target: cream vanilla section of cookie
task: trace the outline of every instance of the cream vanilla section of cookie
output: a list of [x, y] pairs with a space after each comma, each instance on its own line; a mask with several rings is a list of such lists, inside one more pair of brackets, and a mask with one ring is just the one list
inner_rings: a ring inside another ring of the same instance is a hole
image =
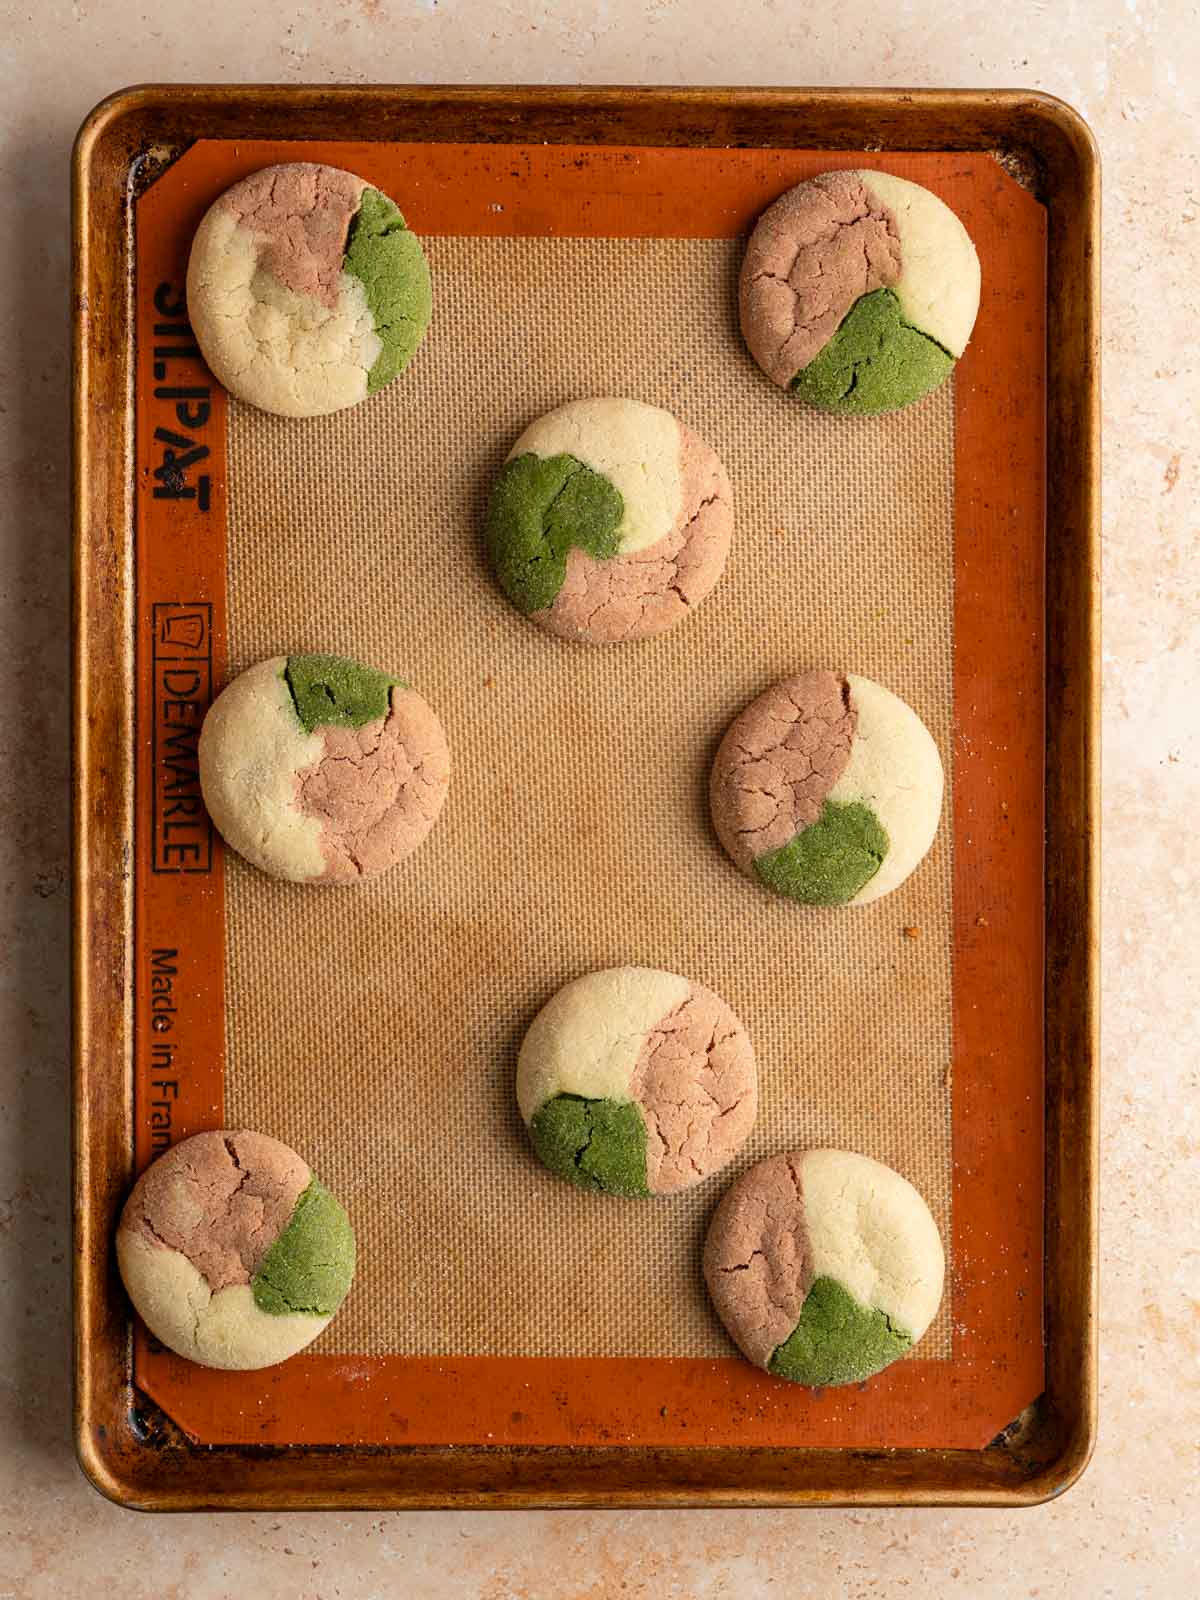
[[900, 272], [891, 282], [907, 322], [943, 347], [952, 357], [959, 358], [967, 346], [977, 317], [981, 290], [981, 269], [976, 249], [963, 222], [945, 202], [924, 186], [884, 172], [866, 169], [856, 173], [875, 207], [892, 218], [899, 243]]
[[864, 1381], [909, 1351], [925, 1334], [940, 1304], [946, 1268], [939, 1231], [922, 1196], [900, 1173], [862, 1154], [834, 1150], [794, 1151], [762, 1161], [744, 1173], [725, 1194], [711, 1222], [704, 1249], [704, 1274], [714, 1306], [731, 1336], [748, 1360], [780, 1377], [813, 1386]]
[[449, 787], [450, 757], [444, 730], [429, 704], [403, 681], [340, 656], [298, 655], [268, 659], [240, 674], [215, 700], [202, 726], [199, 744], [200, 787], [211, 818], [228, 845], [270, 875], [300, 882], [352, 882], [381, 872], [401, 861], [421, 844], [439, 817]]
[[118, 1265], [130, 1299], [151, 1332], [173, 1351], [203, 1365], [230, 1370], [251, 1370], [276, 1364], [308, 1345], [327, 1326], [349, 1288], [355, 1265], [354, 1236], [344, 1210], [295, 1151], [275, 1140], [248, 1130], [201, 1133], [176, 1145], [148, 1168], [135, 1186], [123, 1210], [116, 1236]]
[[202, 793], [210, 817], [227, 844], [260, 869], [297, 882], [319, 879], [326, 870], [320, 819], [301, 810], [297, 793], [298, 775], [321, 762], [325, 741], [319, 732], [305, 729], [298, 717], [286, 677], [287, 657], [264, 660], [239, 675], [219, 694], [204, 719], [199, 742], [199, 762]]
[[493, 565], [503, 590], [522, 613], [559, 637], [590, 643], [615, 643], [654, 636], [684, 620], [718, 583], [728, 555], [732, 529], [732, 493], [726, 469], [710, 445], [670, 413], [633, 399], [599, 398], [571, 402], [533, 422], [518, 439], [494, 487], [488, 508], [487, 539]]
[[907, 703], [877, 682], [854, 674], [846, 675], [856, 726], [847, 764], [827, 794], [833, 806], [857, 806], [870, 810], [887, 836], [887, 848], [876, 871], [852, 897], [851, 904], [866, 904], [897, 888], [921, 863], [934, 841], [941, 816], [944, 794], [944, 771], [936, 743], [924, 723]]
[[546, 1101], [563, 1094], [595, 1099], [630, 1101], [632, 1080], [643, 1041], [652, 1028], [686, 998], [691, 987], [687, 979], [655, 969], [625, 967], [591, 973], [564, 986], [542, 1008], [527, 1031], [520, 1051], [517, 1080], [518, 1106], [527, 1125]]
[[423, 251], [392, 200], [354, 174], [322, 164], [292, 163], [262, 169], [231, 187], [205, 214], [193, 241], [186, 278], [189, 319], [206, 360], [219, 381], [236, 396], [272, 413], [295, 417], [319, 416], [360, 402], [403, 370], [423, 337], [430, 310], [430, 283]]
[[935, 742], [915, 712], [884, 687], [857, 675], [820, 670], [779, 681], [756, 698], [733, 720], [718, 749], [711, 775], [710, 796], [714, 830], [729, 855], [742, 870], [774, 892], [808, 905], [865, 904], [898, 887], [921, 862], [936, 835], [943, 799], [943, 770]]
[[730, 1007], [710, 989], [677, 975], [653, 969], [628, 967], [591, 973], [566, 985], [543, 1008], [529, 1028], [519, 1054], [516, 1089], [519, 1108], [540, 1159], [553, 1171], [584, 1188], [625, 1195], [663, 1194], [690, 1187], [727, 1163], [746, 1140], [757, 1113], [757, 1076], [749, 1037]]
[[809, 1151], [800, 1165], [806, 1233], [812, 1279], [833, 1278], [860, 1304], [882, 1314], [894, 1327], [903, 1329], [915, 1344], [931, 1323], [940, 1303], [944, 1276], [944, 1254], [940, 1235], [926, 1203], [914, 1186], [891, 1168], [863, 1156], [834, 1150]]

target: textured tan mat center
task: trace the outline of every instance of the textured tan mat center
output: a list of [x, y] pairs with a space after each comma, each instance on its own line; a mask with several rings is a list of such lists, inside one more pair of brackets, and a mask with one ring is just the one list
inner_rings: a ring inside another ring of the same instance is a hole
[[[846, 423], [807, 412], [771, 388], [743, 354], [733, 318], [737, 241], [426, 239], [436, 288], [434, 323], [409, 375], [365, 404], [329, 418], [293, 423], [232, 405], [229, 433], [230, 672], [272, 653], [340, 651], [406, 675], [443, 716], [456, 764], [449, 805], [430, 839], [408, 863], [359, 889], [279, 885], [231, 858], [228, 879], [226, 1116], [294, 1143], [349, 1205], [361, 1244], [357, 1285], [317, 1350], [363, 1355], [704, 1356], [731, 1352], [702, 1292], [698, 1251], [708, 1215], [732, 1173], [759, 1156], [794, 1146], [837, 1144], [894, 1164], [924, 1192], [950, 1246], [951, 858], [948, 811], [930, 858], [899, 891], [860, 911], [828, 912], [782, 905], [739, 875], [719, 851], [706, 819], [707, 765], [728, 719], [776, 676], [823, 664], [875, 676], [915, 705], [951, 767], [954, 432], [952, 386], [896, 417]], [[518, 432], [537, 414], [572, 397], [626, 393], [672, 409], [719, 449], [735, 487], [735, 544], [725, 579], [694, 617], [658, 641], [600, 649], [561, 644], [522, 621], [493, 586], [481, 553], [480, 524], [489, 482]], [[678, 1200], [626, 1202], [582, 1195], [542, 1171], [529, 1152], [511, 1095], [516, 1046], [525, 1025], [556, 986], [582, 971], [627, 962], [666, 967], [711, 985], [741, 1014], [756, 1045], [762, 1088], [758, 1127], [737, 1166]], [[950, 1354], [950, 1296], [919, 1354]]]

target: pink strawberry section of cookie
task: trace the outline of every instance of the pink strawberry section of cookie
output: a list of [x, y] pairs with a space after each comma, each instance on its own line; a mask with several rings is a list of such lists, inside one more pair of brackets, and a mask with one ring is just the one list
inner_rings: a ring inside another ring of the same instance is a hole
[[643, 1111], [647, 1132], [647, 1185], [652, 1193], [667, 1193], [687, 1187], [721, 1168], [738, 1152], [753, 1126], [757, 1110], [757, 1077], [752, 1047], [745, 1029], [725, 1001], [703, 985], [693, 984], [688, 998], [668, 1013], [646, 1036], [633, 1075], [630, 1092]]
[[712, 816], [719, 839], [735, 862], [746, 870], [758, 855], [784, 845], [820, 817], [825, 798], [847, 767], [857, 722], [845, 676], [826, 671], [818, 671], [778, 682], [748, 705], [727, 730], [715, 758], [711, 781]]
[[739, 292], [742, 331], [752, 355], [771, 379], [784, 387], [817, 356], [860, 296], [897, 283], [901, 269], [900, 241], [893, 214], [873, 198], [857, 172], [830, 172], [792, 188], [763, 213], [751, 236], [742, 268]]
[[359, 208], [366, 181], [340, 169], [312, 163], [295, 163], [268, 167], [233, 186], [220, 201], [246, 227], [268, 243], [261, 264], [280, 282], [297, 294], [307, 296], [332, 309], [337, 303], [339, 283], [350, 224]]
[[790, 1337], [797, 1323], [811, 1281], [798, 1152], [763, 1160], [743, 1174], [724, 1195], [710, 1226], [704, 1249], [704, 1273], [712, 1300], [728, 1331], [749, 1360], [765, 1368], [776, 1349]]
[[290, 1221], [298, 1200], [312, 1178], [310, 1168], [295, 1152], [271, 1138], [249, 1131], [221, 1131], [197, 1135], [172, 1148], [146, 1171], [133, 1190], [122, 1214], [121, 1229], [137, 1231], [146, 1239], [184, 1254], [213, 1290], [250, 1283], [264, 1256]]
[[710, 446], [691, 429], [680, 423], [681, 511], [670, 533], [655, 544], [627, 556], [599, 562], [576, 546], [568, 555], [564, 582], [551, 607], [535, 616], [543, 626], [562, 637], [608, 644], [657, 635], [678, 623], [716, 586], [728, 558], [732, 532], [732, 493], [726, 469]]
[[327, 865], [321, 881], [347, 882], [385, 870], [415, 849], [429, 833], [443, 805], [449, 781], [450, 759], [445, 733], [433, 709], [415, 690], [393, 687], [388, 715], [357, 728], [322, 727], [326, 751], [316, 763], [296, 774], [296, 792], [298, 809], [321, 823], [321, 848]]

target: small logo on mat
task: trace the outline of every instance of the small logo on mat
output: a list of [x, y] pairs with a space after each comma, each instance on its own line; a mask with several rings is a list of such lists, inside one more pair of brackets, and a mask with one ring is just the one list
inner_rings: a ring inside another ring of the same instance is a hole
[[202, 602], [153, 604], [152, 821], [152, 871], [170, 873], [209, 873], [212, 865], [212, 829], [201, 799], [197, 749], [200, 726], [212, 697], [211, 604]]

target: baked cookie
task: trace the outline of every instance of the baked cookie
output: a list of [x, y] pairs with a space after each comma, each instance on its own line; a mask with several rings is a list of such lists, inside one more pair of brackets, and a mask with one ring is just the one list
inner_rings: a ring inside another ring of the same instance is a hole
[[200, 781], [206, 809], [228, 845], [267, 874], [296, 881], [346, 882], [373, 875], [400, 861], [423, 841], [440, 813], [449, 783], [450, 755], [441, 723], [427, 702], [404, 682], [341, 657], [317, 654], [270, 658], [241, 673], [216, 697], [203, 722], [198, 746]]
[[874, 681], [850, 674], [816, 671], [777, 682], [745, 708], [728, 728], [714, 759], [710, 788], [712, 817], [719, 840], [738, 867], [776, 893], [813, 905], [865, 904], [894, 889], [912, 873], [932, 844], [940, 817], [944, 779], [938, 749], [924, 724], [906, 703]]
[[496, 577], [516, 608], [556, 636], [593, 643], [623, 642], [656, 635], [678, 624], [715, 587], [727, 559], [732, 527], [732, 495], [726, 470], [710, 446], [667, 411], [630, 399], [598, 398], [569, 403], [535, 421], [517, 441], [493, 489], [487, 513], [486, 540]]
[[516, 1090], [519, 1107], [538, 1155], [548, 1168], [583, 1188], [627, 1196], [673, 1193], [694, 1185], [723, 1167], [739, 1150], [754, 1124], [757, 1108], [757, 1076], [752, 1048], [744, 1027], [726, 1003], [705, 986], [661, 970], [627, 967], [594, 972], [567, 984], [544, 1006], [526, 1033], [519, 1055]]
[[980, 268], [974, 245], [957, 215], [931, 191], [907, 180], [873, 170], [824, 173], [789, 190], [762, 214], [750, 238], [740, 277], [740, 319], [747, 347], [767, 376], [817, 408], [841, 414], [869, 415], [903, 408], [941, 385], [970, 340], [980, 300]]
[[173, 1146], [141, 1175], [124, 1206], [116, 1233], [117, 1264], [131, 1301], [151, 1333], [171, 1350], [202, 1365], [231, 1370], [259, 1369], [283, 1361], [312, 1342], [331, 1320], [348, 1291], [355, 1269], [355, 1240], [347, 1214], [296, 1152], [270, 1137], [244, 1130], [201, 1133]]
[[430, 278], [424, 252], [394, 202], [354, 174], [324, 164], [296, 163], [267, 167], [232, 186], [207, 210], [191, 248], [187, 277], [187, 310], [198, 344], [215, 377], [235, 396], [269, 412], [292, 417], [310, 417], [344, 409], [374, 393], [404, 370], [424, 336], [431, 310]]
[[723, 1196], [711, 1223], [704, 1248], [704, 1272], [712, 1302], [731, 1337], [748, 1360], [778, 1376], [813, 1387], [863, 1381], [906, 1353], [924, 1334], [939, 1307], [944, 1279], [944, 1252], [937, 1227], [920, 1193], [893, 1169], [860, 1154], [817, 1149], [768, 1158], [743, 1173]]

